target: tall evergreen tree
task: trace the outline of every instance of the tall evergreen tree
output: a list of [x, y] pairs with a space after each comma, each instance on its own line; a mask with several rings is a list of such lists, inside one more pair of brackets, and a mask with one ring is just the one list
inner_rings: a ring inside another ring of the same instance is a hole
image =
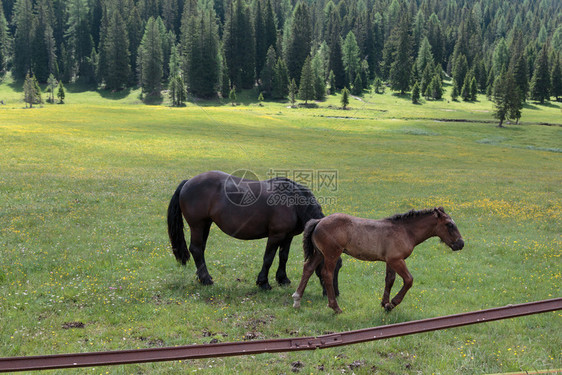
[[274, 99], [282, 99], [286, 98], [289, 93], [288, 89], [290, 82], [288, 74], [288, 70], [284, 61], [282, 58], [278, 58], [275, 68], [274, 73], [272, 87], [272, 95]]
[[14, 45], [13, 51], [14, 55], [13, 61], [14, 67], [13, 73], [16, 78], [24, 78], [31, 68], [32, 60], [32, 50], [28, 47], [32, 45], [33, 35], [33, 18], [34, 20], [32, 1], [30, 0], [17, 0], [14, 6], [14, 22], [15, 26]]
[[264, 66], [260, 75], [261, 78], [260, 83], [261, 81], [260, 89], [265, 97], [271, 97], [273, 89], [273, 83], [275, 71], [275, 67], [277, 56], [274, 47], [270, 46], [267, 53], [266, 60]]
[[148, 93], [148, 95], [160, 95], [161, 83], [163, 76], [163, 59], [162, 38], [156, 20], [151, 16], [146, 25], [144, 34], [138, 51], [139, 71], [139, 80], [142, 86], [144, 92]]
[[531, 99], [538, 101], [542, 104], [543, 103], [550, 98], [550, 80], [548, 56], [548, 46], [544, 45], [540, 53], [535, 62], [534, 73], [531, 82], [531, 94], [530, 92]]
[[432, 13], [427, 23], [427, 35], [428, 41], [431, 46], [431, 51], [434, 58], [435, 63], [440, 65], [444, 67], [445, 60], [444, 56], [445, 48], [445, 39], [442, 28], [441, 23], [438, 17], [435, 13]]
[[257, 78], [260, 78], [260, 74], [263, 68], [267, 56], [267, 52], [269, 47], [267, 44], [265, 29], [264, 11], [262, 7], [262, 0], [258, 0], [256, 3], [255, 16], [254, 20], [255, 38], [255, 64], [256, 74]]
[[355, 80], [360, 71], [360, 51], [353, 31], [350, 31], [347, 35], [342, 46], [342, 57], [345, 71], [346, 75], [346, 86], [351, 86]]
[[331, 89], [332, 93], [345, 87], [345, 70], [343, 65], [340, 30], [340, 18], [338, 13], [334, 10], [329, 15], [327, 40], [330, 53], [329, 56], [329, 65], [328, 70], [332, 72], [334, 76], [334, 85]]
[[307, 56], [304, 63], [301, 74], [298, 95], [301, 100], [305, 100], [305, 104], [307, 104], [309, 100], [314, 100], [316, 96], [314, 82], [314, 75], [312, 69], [310, 56]]
[[518, 120], [520, 118], [522, 105], [516, 84], [512, 74], [510, 71], [504, 70], [496, 79], [494, 83], [493, 94], [493, 99], [495, 107], [494, 116], [500, 121], [497, 127], [503, 127], [503, 122], [507, 119], [514, 119]]
[[247, 88], [252, 88], [255, 81], [255, 50], [254, 33], [250, 17], [250, 13], [247, 9], [247, 5], [241, 0], [236, 0], [229, 5], [224, 29], [223, 40], [223, 46], [229, 78], [232, 85], [238, 89]]
[[562, 65], [559, 54], [554, 57], [552, 72], [551, 75], [551, 94], [556, 97], [556, 101], [560, 101], [560, 97], [562, 96]]
[[416, 63], [418, 74], [422, 74], [428, 65], [433, 69], [434, 61], [433, 56], [431, 50], [431, 46], [427, 37], [424, 37], [421, 43], [417, 54]]
[[103, 46], [105, 53], [105, 60], [104, 74], [103, 78], [108, 89], [114, 90], [118, 90], [124, 87], [127, 83], [129, 79], [130, 73], [129, 46], [128, 34], [125, 23], [121, 15], [118, 11], [114, 11], [107, 29], [107, 35], [105, 38], [105, 45]]
[[56, 68], [57, 64], [56, 51], [56, 46], [51, 25], [53, 16], [51, 1], [43, 0], [38, 0], [35, 6], [34, 13], [32, 49], [32, 70], [36, 79], [40, 82], [46, 82], [50, 73], [58, 73]]
[[69, 0], [67, 4], [68, 14], [66, 37], [68, 41], [67, 46], [68, 51], [72, 57], [73, 61], [72, 67], [65, 67], [71, 69], [73, 73], [79, 76], [82, 75], [83, 71], [89, 69], [85, 66], [87, 58], [90, 56], [93, 46], [93, 39], [90, 33], [89, 14], [89, 7], [88, 0]]
[[398, 91], [402, 94], [409, 90], [411, 78], [410, 80], [412, 62], [411, 43], [410, 20], [407, 13], [403, 13], [400, 19], [400, 23], [393, 31], [396, 35], [395, 39], [398, 43], [394, 57], [394, 61], [391, 66], [390, 75], [390, 80], [391, 88]]
[[300, 1], [294, 9], [292, 20], [285, 58], [286, 58], [289, 77], [296, 80], [298, 85], [304, 63], [311, 50], [312, 36], [312, 26], [308, 7], [305, 2]]
[[11, 48], [12, 44], [11, 41], [11, 37], [9, 33], [7, 21], [5, 17], [3, 8], [0, 3], [0, 74], [4, 72], [7, 68], [10, 59], [11, 53]]

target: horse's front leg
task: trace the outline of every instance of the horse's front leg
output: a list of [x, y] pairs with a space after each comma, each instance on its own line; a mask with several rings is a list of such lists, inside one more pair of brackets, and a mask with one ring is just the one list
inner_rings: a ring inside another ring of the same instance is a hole
[[283, 236], [270, 236], [268, 239], [264, 256], [262, 268], [258, 276], [256, 284], [263, 290], [270, 290], [271, 288], [268, 279], [269, 270], [274, 260], [277, 249], [283, 240]]
[[389, 263], [393, 270], [400, 275], [403, 280], [404, 285], [401, 289], [392, 300], [390, 303], [385, 306], [386, 311], [391, 311], [395, 307], [402, 302], [403, 299], [408, 290], [410, 289], [413, 284], [413, 278], [406, 266], [404, 259], [400, 259], [395, 261], [389, 262]]
[[290, 248], [293, 237], [290, 236], [281, 243], [279, 255], [279, 264], [278, 269], [276, 273], [276, 278], [277, 282], [281, 285], [289, 285], [291, 282], [287, 276], [286, 269], [286, 265], [288, 260]]
[[386, 268], [385, 287], [383, 295], [381, 302], [382, 307], [385, 308], [389, 305], [390, 301], [390, 292], [395, 280], [395, 271], [387, 264], [386, 263]]

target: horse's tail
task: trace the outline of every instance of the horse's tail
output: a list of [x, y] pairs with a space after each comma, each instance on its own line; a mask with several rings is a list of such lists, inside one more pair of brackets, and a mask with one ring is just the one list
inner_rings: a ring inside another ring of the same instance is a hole
[[184, 226], [182, 213], [179, 201], [179, 198], [181, 190], [184, 185], [188, 180], [185, 180], [180, 183], [172, 197], [168, 209], [167, 214], [168, 232], [173, 252], [178, 262], [180, 262], [184, 266], [189, 259], [190, 255], [186, 243], [184, 235]]
[[314, 254], [316, 250], [312, 240], [312, 234], [317, 225], [321, 219], [311, 219], [306, 223], [305, 228], [303, 232], [303, 245], [305, 261], [311, 258]]

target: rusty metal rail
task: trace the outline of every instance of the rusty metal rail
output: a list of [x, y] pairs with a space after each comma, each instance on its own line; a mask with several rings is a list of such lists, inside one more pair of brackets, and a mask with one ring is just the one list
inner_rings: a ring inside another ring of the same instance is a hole
[[21, 357], [0, 358], [0, 372], [7, 372], [86, 367], [192, 359], [244, 355], [264, 353], [310, 350], [321, 349], [413, 334], [493, 321], [558, 310], [562, 310], [562, 298], [553, 299], [489, 309], [485, 310], [414, 321], [346, 332], [310, 337], [265, 340], [198, 345], [118, 351]]

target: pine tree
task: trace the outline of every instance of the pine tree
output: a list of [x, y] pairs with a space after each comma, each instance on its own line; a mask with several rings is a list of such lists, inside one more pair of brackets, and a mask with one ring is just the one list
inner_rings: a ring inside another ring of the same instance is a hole
[[560, 58], [558, 54], [554, 59], [552, 71], [551, 76], [551, 94], [556, 97], [556, 101], [560, 101], [560, 97], [562, 96], [562, 68]]
[[291, 105], [295, 106], [294, 105], [296, 102], [296, 100], [298, 92], [298, 87], [296, 83], [295, 79], [291, 79], [290, 83], [288, 87], [288, 91], [289, 99], [291, 103]]
[[33, 35], [33, 21], [34, 17], [33, 13], [32, 0], [17, 0], [14, 6], [14, 21], [16, 29], [14, 36], [13, 60], [14, 68], [13, 74], [17, 78], [24, 78], [31, 68], [32, 60], [32, 50], [28, 47], [32, 45]]
[[[224, 28], [223, 43], [224, 55], [230, 81], [232, 85], [241, 89], [248, 89], [253, 87], [255, 82], [255, 37], [250, 18], [250, 14], [243, 0], [234, 0], [229, 7]], [[184, 31], [183, 35], [188, 35]]]
[[316, 96], [314, 84], [314, 77], [311, 65], [311, 59], [309, 55], [305, 60], [300, 78], [300, 82], [298, 94], [299, 99], [304, 100], [307, 105], [309, 100], [313, 100]]
[[230, 91], [229, 96], [230, 102], [231, 100], [231, 105], [234, 106], [237, 98], [236, 95], [236, 90], [234, 86]]
[[473, 102], [477, 100], [477, 96], [478, 90], [476, 79], [477, 78], [473, 77], [470, 82], [470, 101], [474, 101]]
[[286, 65], [283, 59], [278, 58], [277, 62], [275, 66], [272, 87], [272, 97], [275, 99], [282, 99], [286, 98], [289, 93], [289, 88], [290, 82]]
[[443, 95], [443, 90], [441, 76], [437, 74], [435, 75], [434, 75], [433, 79], [430, 85], [431, 89], [431, 96], [434, 100], [438, 100], [442, 99]]
[[311, 50], [312, 36], [312, 28], [308, 6], [303, 2], [299, 2], [295, 8], [293, 14], [290, 32], [285, 56], [290, 79], [296, 79], [297, 85], [299, 82], [304, 63]]
[[342, 89], [345, 85], [345, 70], [343, 64], [340, 30], [340, 21], [339, 14], [334, 10], [330, 13], [327, 27], [328, 31], [327, 39], [329, 50], [329, 63], [328, 70], [332, 72], [334, 76], [333, 84], [330, 88], [331, 92], [334, 93], [338, 90]]
[[28, 73], [25, 78], [23, 87], [24, 95], [24, 101], [26, 104], [26, 108], [28, 104], [30, 109], [34, 106], [32, 105], [37, 103], [37, 101], [38, 93], [36, 88], [37, 86], [35, 85], [36, 81], [32, 76]]
[[420, 100], [420, 86], [418, 82], [419, 81], [416, 81], [413, 86], [412, 91], [412, 97], [411, 95], [412, 103], [414, 104], [418, 104]]
[[348, 105], [349, 105], [349, 98], [350, 94], [348, 89], [345, 87], [344, 87], [341, 92], [341, 99], [340, 101], [344, 110], [346, 110]]
[[[458, 97], [461, 93], [462, 86], [468, 73], [468, 64], [467, 59], [465, 55], [461, 53], [457, 57], [455, 61], [452, 74], [454, 89], [456, 88], [456, 93]], [[452, 100], [456, 100], [456, 98]]]
[[7, 20], [4, 15], [3, 7], [0, 4], [0, 74], [6, 70], [10, 59], [12, 42], [11, 44], [11, 37], [9, 33]]
[[350, 31], [347, 35], [342, 46], [342, 56], [344, 67], [346, 80], [345, 81], [346, 86], [350, 86], [355, 82], [355, 77], [359, 74], [360, 68], [360, 51], [353, 31]]
[[538, 101], [542, 104], [543, 103], [550, 98], [550, 76], [548, 67], [549, 65], [547, 51], [548, 48], [546, 44], [542, 49], [538, 57], [535, 62], [534, 73], [531, 82], [531, 99]]
[[[424, 74], [427, 67], [429, 66], [431, 70], [433, 70], [434, 62], [433, 56], [431, 51], [431, 47], [428, 38], [424, 37], [422, 41], [417, 55], [416, 64], [419, 74]], [[422, 78], [421, 76], [417, 78]]]
[[52, 73], [51, 73], [47, 81], [47, 92], [49, 93], [49, 97], [47, 101], [50, 103], [54, 103], [55, 89], [58, 84], [58, 82]]
[[390, 83], [392, 89], [398, 91], [403, 94], [410, 89], [410, 76], [412, 63], [411, 50], [410, 20], [407, 13], [403, 13], [400, 19], [399, 25], [394, 29], [395, 39], [398, 43], [395, 54], [393, 54], [394, 58], [390, 71]]
[[163, 72], [162, 68], [163, 64], [163, 59], [162, 38], [156, 20], [151, 16], [146, 25], [144, 34], [138, 51], [139, 71], [139, 80], [142, 86], [144, 92], [148, 93], [148, 95], [160, 95]]
[[261, 91], [265, 97], [270, 97], [272, 96], [275, 71], [275, 65], [277, 57], [275, 50], [271, 45], [268, 50], [266, 60], [263, 68], [260, 74], [261, 80], [260, 79], [261, 85], [260, 84]]
[[72, 57], [72, 67], [65, 67], [72, 70], [72, 76], [75, 75], [81, 76], [89, 68], [85, 66], [87, 58], [90, 56], [93, 46], [93, 39], [90, 32], [89, 16], [90, 12], [88, 0], [69, 0], [67, 5], [68, 15], [66, 37], [68, 41], [67, 47], [69, 52]]
[[64, 104], [64, 102], [65, 96], [66, 96], [64, 87], [62, 82], [59, 83], [59, 88], [57, 94], [57, 96], [59, 100], [59, 104]]
[[103, 47], [105, 51], [106, 65], [104, 68], [104, 74], [103, 78], [107, 89], [114, 90], [119, 90], [127, 84], [130, 74], [129, 45], [128, 36], [124, 21], [118, 11], [114, 11], [107, 30], [107, 35], [105, 39], [105, 44]]
[[493, 99], [495, 106], [494, 116], [500, 121], [497, 127], [503, 127], [503, 122], [507, 119], [514, 119], [518, 120], [521, 116], [521, 111], [522, 105], [515, 81], [511, 72], [504, 70], [496, 79], [494, 83], [493, 95]]
[[465, 77], [461, 91], [460, 95], [464, 102], [465, 101], [470, 101], [471, 99], [471, 88], [472, 74], [467, 74]]

